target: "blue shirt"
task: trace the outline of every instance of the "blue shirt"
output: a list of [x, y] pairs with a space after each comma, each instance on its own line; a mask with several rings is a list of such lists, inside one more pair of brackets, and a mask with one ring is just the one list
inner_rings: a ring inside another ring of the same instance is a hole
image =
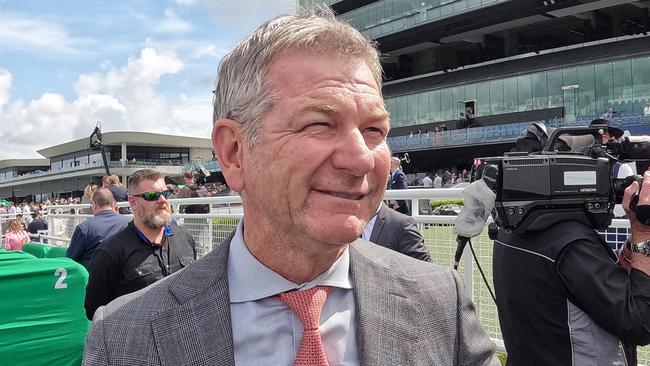
[[231, 241], [227, 269], [230, 297], [230, 304], [235, 361], [236, 365], [293, 365], [303, 333], [302, 324], [288, 307], [273, 296], [291, 290], [304, 290], [321, 285], [333, 286], [323, 307], [319, 326], [325, 352], [330, 365], [359, 365], [356, 331], [355, 300], [351, 282], [349, 249], [347, 249], [329, 269], [310, 282], [299, 284], [291, 282], [258, 261], [248, 250], [243, 238], [243, 219], [238, 226], [235, 234]]
[[72, 236], [70, 244], [66, 252], [66, 256], [81, 264], [89, 271], [92, 258], [96, 248], [112, 236], [126, 227], [131, 220], [130, 218], [116, 213], [111, 210], [103, 210], [96, 213], [94, 217], [88, 219], [82, 222], [76, 227]]

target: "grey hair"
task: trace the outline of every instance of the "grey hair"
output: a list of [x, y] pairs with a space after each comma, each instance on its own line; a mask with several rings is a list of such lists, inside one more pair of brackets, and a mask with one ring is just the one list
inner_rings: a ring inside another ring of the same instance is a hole
[[283, 53], [298, 50], [326, 55], [333, 54], [345, 55], [346, 59], [361, 60], [368, 65], [379, 88], [381, 89], [382, 70], [375, 42], [371, 41], [353, 27], [337, 19], [329, 7], [321, 5], [307, 9], [299, 7], [295, 15], [282, 16], [269, 20], [258, 28], [255, 32], [235, 46], [233, 50], [221, 60], [214, 96], [213, 123], [220, 119], [225, 118], [237, 121], [242, 127], [248, 146], [252, 146], [256, 141], [262, 116], [276, 104], [278, 98], [266, 81], [268, 69], [275, 58]]

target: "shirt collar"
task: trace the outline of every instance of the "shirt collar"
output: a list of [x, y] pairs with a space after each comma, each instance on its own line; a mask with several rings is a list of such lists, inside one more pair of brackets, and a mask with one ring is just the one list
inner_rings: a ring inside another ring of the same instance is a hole
[[293, 283], [267, 267], [256, 259], [247, 248], [243, 236], [243, 218], [238, 225], [235, 233], [230, 243], [227, 272], [229, 284], [230, 302], [235, 303], [253, 301], [269, 297], [286, 291], [308, 289], [316, 286], [323, 285], [348, 289], [352, 289], [349, 267], [350, 262], [349, 253], [349, 246], [330, 268], [313, 280], [302, 284]]
[[[157, 245], [149, 240], [143, 232], [135, 225], [133, 219], [129, 224], [135, 232], [143, 242], [144, 243], [151, 246], [158, 246], [162, 244], [162, 243]], [[171, 225], [165, 225], [163, 228], [163, 240], [168, 237], [173, 236], [173, 229]]]

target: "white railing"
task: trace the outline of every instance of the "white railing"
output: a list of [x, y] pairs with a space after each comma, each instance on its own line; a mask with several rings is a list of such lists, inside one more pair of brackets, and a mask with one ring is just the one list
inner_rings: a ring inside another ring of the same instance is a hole
[[[169, 201], [175, 212], [173, 216], [178, 223], [188, 228], [200, 246], [199, 253], [203, 256], [226, 238], [236, 227], [243, 214], [240, 195], [203, 198], [173, 199]], [[450, 200], [462, 198], [462, 188], [428, 189], [395, 190], [386, 191], [385, 200], [406, 200], [411, 202], [411, 211], [428, 248], [433, 262], [445, 266], [452, 266], [456, 243], [453, 228], [454, 216], [437, 216], [422, 214], [423, 205], [435, 200]], [[477, 313], [484, 327], [501, 351], [505, 351], [501, 336], [496, 308], [484, 283], [468, 248], [460, 265], [459, 272], [464, 280], [468, 292], [476, 305]], [[89, 205], [48, 206], [46, 216], [49, 226], [48, 235], [40, 237], [48, 240], [50, 244], [67, 246], [75, 226], [92, 215], [78, 213], [84, 209], [88, 209]], [[492, 284], [492, 242], [487, 235], [487, 229], [472, 240], [475, 252], [490, 285]], [[180, 214], [179, 206], [189, 204], [210, 204], [211, 212], [207, 214]], [[614, 238], [616, 243], [620, 243], [628, 234], [629, 224], [628, 220], [614, 220], [610, 230], [616, 231], [618, 238]], [[639, 348], [639, 363], [650, 365], [650, 348]], [[118, 206], [129, 207], [125, 201]]]

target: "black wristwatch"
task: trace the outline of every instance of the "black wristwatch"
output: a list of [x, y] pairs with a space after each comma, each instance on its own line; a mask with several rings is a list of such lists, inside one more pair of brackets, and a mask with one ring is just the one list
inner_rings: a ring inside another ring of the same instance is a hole
[[646, 256], [650, 256], [650, 239], [642, 241], [638, 243], [634, 244], [631, 243], [628, 237], [628, 243], [632, 252], [640, 253]]

